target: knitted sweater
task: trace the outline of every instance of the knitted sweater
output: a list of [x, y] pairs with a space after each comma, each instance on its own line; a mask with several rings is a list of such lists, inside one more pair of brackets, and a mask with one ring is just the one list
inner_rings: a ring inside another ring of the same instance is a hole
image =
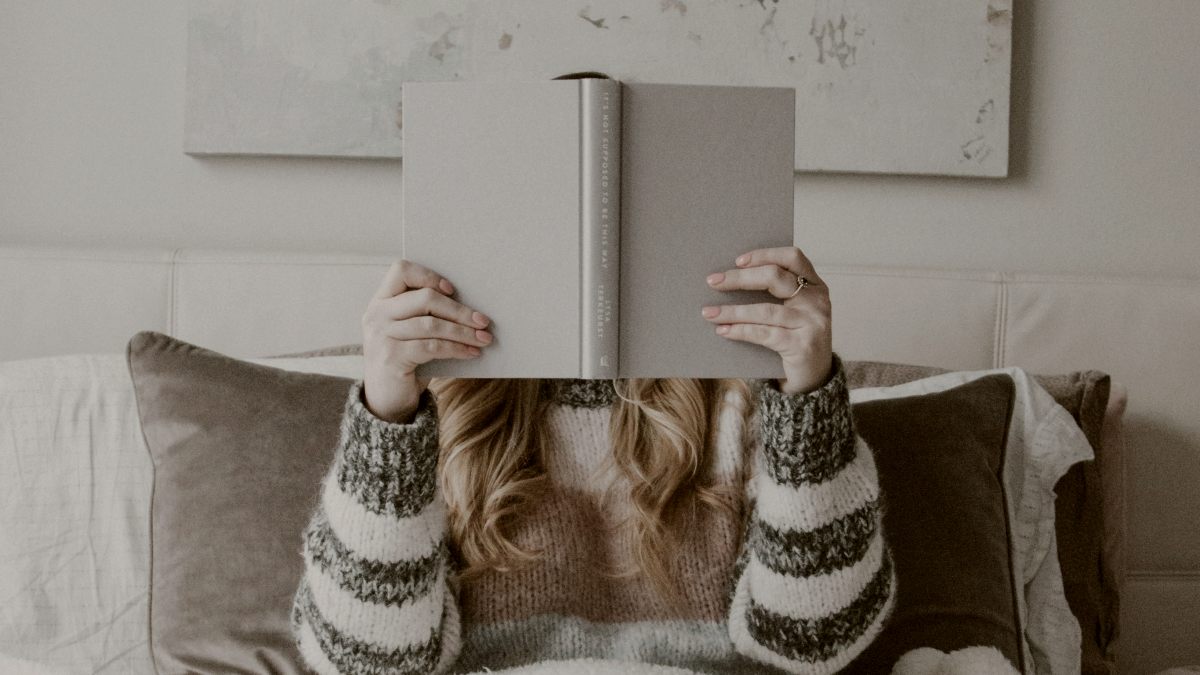
[[[599, 509], [599, 495], [626, 484], [608, 461], [608, 420], [616, 393], [611, 380], [551, 380], [546, 420], [552, 443], [545, 462], [553, 496], [536, 505], [511, 536], [519, 546], [545, 551], [536, 566], [507, 573], [489, 572], [474, 580], [452, 583], [446, 511], [435, 476], [438, 447], [436, 402], [426, 390], [410, 424], [377, 419], [364, 405], [361, 379], [349, 388], [336, 455], [303, 538], [305, 573], [295, 594], [291, 617], [293, 634], [304, 660], [318, 673], [462, 673], [559, 659], [592, 658], [647, 662], [710, 672], [832, 673], [844, 667], [876, 637], [894, 605], [895, 587], [891, 556], [882, 538], [877, 475], [871, 450], [854, 431], [843, 367], [835, 354], [833, 372], [821, 389], [788, 396], [771, 380], [752, 380], [750, 401], [730, 391], [722, 401], [710, 471], [715, 480], [746, 490], [745, 520], [698, 508], [698, 524], [683, 533], [679, 557], [670, 564], [685, 601], [681, 605], [661, 602], [644, 577], [616, 578], [595, 571], [630, 561], [625, 537], [607, 536], [627, 512]], [[741, 410], [748, 404], [752, 410], [745, 425]]]

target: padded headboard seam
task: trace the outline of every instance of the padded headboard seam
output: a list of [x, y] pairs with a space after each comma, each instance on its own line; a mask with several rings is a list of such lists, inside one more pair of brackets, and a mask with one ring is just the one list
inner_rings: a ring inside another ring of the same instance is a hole
[[170, 269], [168, 279], [169, 287], [167, 296], [169, 304], [167, 310], [168, 334], [175, 335], [177, 328], [176, 315], [178, 304], [178, 285], [177, 280], [178, 260], [181, 254], [182, 248], [176, 248], [172, 250], [170, 261]]
[[1007, 331], [1008, 295], [1007, 280], [1003, 277], [997, 282], [996, 299], [996, 324], [993, 345], [993, 368], [999, 368], [1004, 367], [1005, 360], [1005, 338]]

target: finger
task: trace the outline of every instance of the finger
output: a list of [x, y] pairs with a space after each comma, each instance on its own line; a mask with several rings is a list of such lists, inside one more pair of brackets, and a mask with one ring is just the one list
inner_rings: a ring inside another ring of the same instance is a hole
[[437, 291], [429, 288], [424, 288], [413, 291], [405, 292], [389, 298], [377, 300], [376, 305], [380, 316], [387, 319], [400, 320], [428, 314], [450, 321], [477, 328], [484, 328], [491, 322], [488, 317]]
[[735, 265], [740, 268], [745, 268], [762, 265], [774, 264], [787, 271], [799, 276], [805, 276], [811, 283], [824, 285], [814, 266], [802, 250], [794, 246], [755, 249], [747, 252], [735, 259]]
[[776, 303], [758, 303], [756, 304], [720, 305], [708, 307], [716, 312], [701, 313], [703, 317], [714, 323], [751, 323], [769, 325], [775, 325], [787, 328], [797, 328], [804, 322], [804, 314], [796, 308]]
[[453, 341], [481, 348], [491, 343], [493, 339], [491, 333], [429, 315], [425, 315], [389, 322], [384, 328], [384, 334], [399, 340], [410, 340], [434, 338]]
[[464, 359], [477, 357], [482, 353], [478, 348], [455, 341], [436, 338], [412, 340], [413, 350], [409, 356], [416, 365], [439, 359], [455, 358]]
[[796, 288], [796, 277], [789, 271], [785, 270], [774, 264], [768, 264], [744, 269], [732, 269], [720, 274], [720, 276], [712, 275], [708, 277], [710, 287], [717, 290], [766, 290], [779, 299], [791, 297]]
[[727, 338], [758, 344], [777, 352], [782, 352], [786, 345], [788, 329], [782, 327], [750, 323], [735, 323], [731, 324], [723, 324], [716, 329], [717, 334]]
[[414, 288], [426, 288], [437, 289], [446, 294], [451, 294], [455, 291], [453, 285], [446, 279], [439, 274], [420, 264], [405, 259], [401, 259], [393, 263], [389, 268], [374, 297], [379, 298], [386, 298], [394, 296]]

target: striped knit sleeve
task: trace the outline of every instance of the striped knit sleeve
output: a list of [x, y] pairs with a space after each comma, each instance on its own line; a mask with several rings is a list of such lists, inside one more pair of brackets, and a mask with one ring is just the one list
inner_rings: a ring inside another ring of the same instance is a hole
[[866, 648], [879, 633], [894, 604], [895, 590], [891, 556], [882, 537], [878, 480], [872, 451], [855, 432], [842, 362], [835, 353], [833, 371], [823, 387], [805, 394], [784, 395], [773, 381], [754, 381], [755, 407], [747, 429], [754, 465], [746, 492], [751, 502], [744, 541], [737, 563], [728, 619], [731, 640], [741, 654], [791, 673], [820, 674], [838, 672]]
[[311, 669], [321, 674], [441, 673], [450, 667], [460, 651], [459, 615], [456, 595], [448, 582], [449, 555], [445, 506], [436, 489], [438, 444], [436, 403], [428, 390], [422, 393], [415, 416], [410, 423], [391, 423], [374, 416], [364, 404], [362, 379], [352, 384], [344, 408], [334, 462], [322, 482], [316, 508], [303, 535], [304, 573], [293, 599], [290, 626], [299, 651]]

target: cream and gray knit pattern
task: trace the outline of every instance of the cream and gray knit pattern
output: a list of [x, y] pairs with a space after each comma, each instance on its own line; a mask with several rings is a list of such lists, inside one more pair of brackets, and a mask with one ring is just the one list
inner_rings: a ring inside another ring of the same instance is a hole
[[[607, 441], [607, 415], [615, 396], [613, 380], [552, 380], [546, 394], [553, 404], [548, 419], [557, 463], [547, 468], [561, 499], [524, 525], [523, 536], [582, 549], [565, 552], [544, 576], [495, 576], [462, 590], [451, 583], [445, 507], [435, 481], [438, 446], [436, 401], [425, 391], [413, 421], [400, 425], [375, 418], [363, 405], [361, 379], [348, 392], [335, 460], [325, 479], [302, 546], [306, 569], [293, 603], [292, 628], [301, 653], [315, 672], [360, 674], [463, 672], [557, 659], [606, 658], [643, 661], [710, 672], [837, 672], [865, 649], [881, 629], [895, 602], [892, 560], [882, 537], [878, 483], [872, 452], [855, 432], [841, 360], [835, 356], [834, 370], [825, 386], [809, 394], [785, 395], [771, 381], [752, 381], [750, 426], [733, 427], [740, 414], [721, 415], [717, 461], [730, 480], [743, 480], [750, 506], [745, 523], [710, 523], [726, 535], [698, 533], [677, 564], [679, 570], [713, 571], [715, 560], [728, 559], [728, 577], [689, 585], [696, 604], [677, 617], [649, 601], [639, 610], [637, 592], [616, 584], [617, 596], [582, 583], [589, 572], [574, 560], [595, 547], [601, 532], [578, 533], [594, 481], [580, 473], [596, 462]], [[754, 466], [740, 467], [740, 456], [751, 456]], [[609, 596], [621, 606], [601, 607]]]
[[550, 400], [560, 404], [574, 407], [597, 408], [604, 407], [612, 404], [616, 397], [614, 382], [610, 379], [547, 379]]

